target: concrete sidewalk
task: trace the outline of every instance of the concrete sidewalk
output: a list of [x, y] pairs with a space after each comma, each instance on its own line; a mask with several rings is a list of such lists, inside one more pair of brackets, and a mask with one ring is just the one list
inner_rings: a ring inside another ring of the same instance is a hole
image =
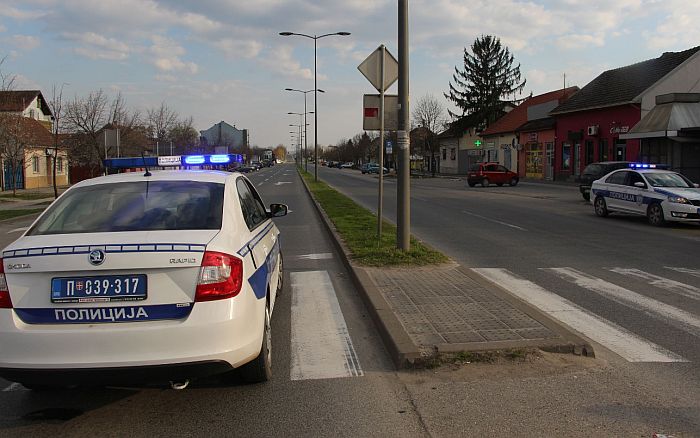
[[[470, 270], [455, 263], [427, 267], [371, 268], [359, 266], [350, 260], [349, 251], [330, 220], [315, 199], [314, 204], [340, 253], [382, 336], [389, 353], [398, 368], [413, 367], [439, 355], [468, 351], [472, 352], [532, 348], [593, 356], [593, 349], [586, 341], [553, 319]], [[309, 196], [313, 199], [308, 187], [304, 181]]]

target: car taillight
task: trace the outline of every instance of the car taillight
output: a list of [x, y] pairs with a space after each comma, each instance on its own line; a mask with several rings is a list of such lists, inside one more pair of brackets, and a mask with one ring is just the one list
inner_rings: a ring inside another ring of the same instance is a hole
[[4, 271], [4, 266], [2, 258], [0, 258], [0, 308], [11, 308], [13, 307]]
[[238, 258], [227, 254], [210, 251], [204, 253], [200, 269], [200, 273], [196, 289], [195, 302], [211, 301], [225, 299], [235, 297], [241, 290], [243, 279], [243, 268], [242, 261]]

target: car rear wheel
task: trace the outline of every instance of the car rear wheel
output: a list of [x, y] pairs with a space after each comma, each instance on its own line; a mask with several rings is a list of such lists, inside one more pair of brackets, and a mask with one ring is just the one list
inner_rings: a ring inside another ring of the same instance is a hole
[[649, 206], [647, 211], [647, 215], [648, 221], [651, 225], [656, 226], [661, 226], [665, 225], [665, 221], [663, 209], [661, 205], [657, 203], [654, 203]]
[[272, 377], [271, 334], [271, 329], [270, 318], [271, 320], [269, 300], [266, 305], [265, 312], [264, 331], [261, 349], [259, 355], [252, 361], [246, 364], [240, 368], [240, 376], [246, 383], [260, 383], [268, 381]]
[[518, 178], [512, 177], [509, 183], [510, 186], [515, 186], [517, 185], [519, 181]]
[[608, 212], [606, 203], [604, 198], [600, 196], [598, 196], [595, 200], [594, 206], [595, 212], [596, 215], [600, 217], [604, 217], [608, 216], [609, 212]]
[[488, 179], [489, 178], [486, 178], [482, 179], [481, 183], [482, 187], [488, 187], [490, 183]]

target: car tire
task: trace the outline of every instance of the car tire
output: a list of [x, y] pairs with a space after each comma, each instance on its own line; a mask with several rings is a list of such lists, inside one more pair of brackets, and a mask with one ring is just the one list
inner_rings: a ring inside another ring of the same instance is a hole
[[488, 187], [490, 183], [488, 179], [489, 178], [486, 178], [482, 179], [481, 183], [482, 187]]
[[283, 257], [281, 252], [280, 251], [279, 256], [278, 278], [278, 279], [276, 291], [277, 296], [278, 295], [282, 292], [283, 286], [284, 277], [283, 264]]
[[656, 227], [664, 226], [666, 222], [664, 216], [663, 207], [658, 203], [652, 203], [647, 210], [647, 216], [649, 224], [653, 226], [658, 226]]
[[594, 206], [595, 214], [599, 217], [607, 217], [609, 213], [607, 209], [607, 206], [604, 198], [600, 196], [599, 196], [595, 198]]
[[509, 183], [509, 185], [512, 187], [517, 185], [519, 181], [518, 178], [512, 177]]
[[265, 308], [264, 327], [263, 338], [260, 352], [258, 356], [250, 362], [242, 366], [239, 370], [239, 374], [242, 380], [248, 383], [260, 383], [268, 381], [272, 377], [271, 334], [271, 320], [269, 300], [268, 300]]

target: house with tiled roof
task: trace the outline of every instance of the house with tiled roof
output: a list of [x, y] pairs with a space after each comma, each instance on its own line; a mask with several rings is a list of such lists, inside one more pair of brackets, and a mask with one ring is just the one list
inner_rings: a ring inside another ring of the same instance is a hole
[[56, 183], [60, 186], [68, 185], [68, 151], [61, 143], [56, 150], [51, 130], [53, 115], [41, 92], [36, 90], [0, 92], [0, 140], [0, 190], [27, 189], [53, 186], [53, 166], [55, 160], [56, 168]]
[[555, 168], [558, 178], [576, 180], [587, 164], [598, 161], [621, 160], [636, 161], [641, 159], [639, 138], [631, 139], [625, 135], [648, 113], [654, 108], [657, 96], [670, 93], [700, 93], [700, 46], [679, 52], [667, 52], [656, 58], [603, 72], [568, 100], [552, 110], [551, 114], [556, 120]]
[[[528, 113], [531, 117], [548, 116], [542, 109], [552, 109], [576, 93], [579, 88], [574, 86], [530, 97], [526, 99], [519, 105], [492, 124], [481, 133], [481, 144], [475, 148], [483, 151], [483, 162], [498, 162], [514, 172], [518, 172], [521, 176], [525, 176], [525, 160], [520, 164], [519, 156], [525, 157], [525, 153], [520, 154], [521, 148], [516, 147], [520, 144], [519, 129], [529, 121]], [[533, 112], [536, 108], [540, 110]]]

